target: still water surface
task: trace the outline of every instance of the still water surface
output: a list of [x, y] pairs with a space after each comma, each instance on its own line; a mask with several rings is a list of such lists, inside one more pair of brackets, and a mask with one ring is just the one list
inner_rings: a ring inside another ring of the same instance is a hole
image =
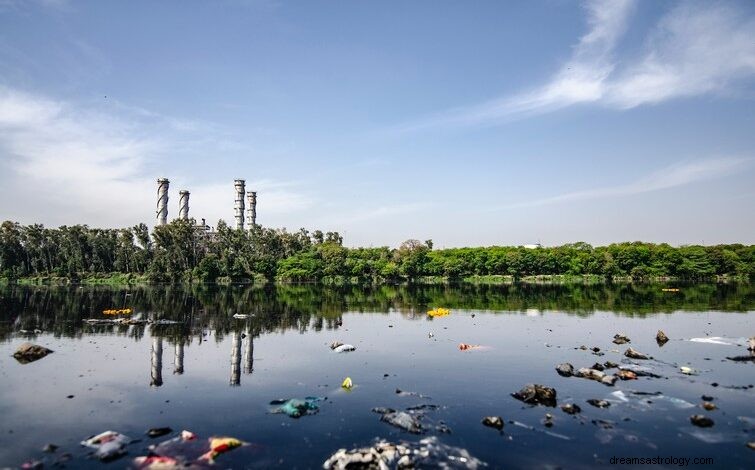
[[[129, 445], [125, 456], [107, 464], [107, 468], [129, 468], [134, 457], [146, 454], [146, 447], [176, 435], [153, 439], [143, 435], [148, 428], [168, 426], [175, 431], [190, 430], [203, 437], [232, 436], [252, 444], [218, 457], [218, 466], [231, 468], [318, 468], [336, 449], [369, 446], [376, 438], [412, 442], [435, 435], [441, 442], [465, 449], [492, 468], [587, 468], [607, 465], [612, 457], [714, 458], [713, 468], [754, 468], [755, 452], [745, 445], [755, 439], [755, 362], [733, 362], [724, 358], [749, 354], [743, 341], [755, 334], [755, 286], [750, 284], [682, 285], [680, 292], [663, 292], [660, 285], [385, 286], [374, 288], [326, 288], [314, 286], [244, 287], [0, 287], [0, 468], [39, 459], [49, 466], [64, 453], [70, 453], [69, 469], [101, 467], [78, 442], [101, 431], [114, 430], [141, 441]], [[663, 378], [642, 377], [608, 386], [581, 378], [558, 376], [554, 366], [567, 361], [577, 368], [607, 361], [639, 363]], [[373, 407], [405, 408], [424, 403], [438, 405], [421, 418], [426, 434], [419, 437], [380, 421]], [[558, 408], [525, 405], [509, 395], [531, 382], [556, 388], [559, 403], [578, 403], [583, 412], [572, 417]], [[319, 413], [295, 419], [271, 412], [270, 400], [323, 396]], [[172, 324], [111, 325], [89, 324], [84, 320], [110, 318], [102, 310], [131, 307], [135, 319], [176, 321]], [[21, 365], [11, 355], [25, 340], [54, 349], [54, 353], [36, 362]], [[655, 358], [650, 361], [630, 361], [621, 354], [630, 346]], [[689, 419], [692, 414], [705, 414], [716, 422], [710, 429], [693, 426]], [[502, 433], [481, 424], [482, 417], [501, 416], [506, 423]], [[355, 352], [336, 354], [327, 345], [336, 340], [356, 346]], [[726, 337], [734, 345], [691, 342], [689, 338]], [[425, 312], [434, 307], [450, 308], [450, 315], [431, 319]], [[712, 395], [717, 411], [700, 409], [702, 395]], [[626, 333], [632, 343], [617, 346], [611, 342], [615, 333]], [[654, 339], [660, 328], [672, 339], [661, 348]], [[609, 399], [610, 408], [594, 408], [586, 399]], [[339, 386], [347, 375], [356, 384], [350, 392]], [[53, 454], [41, 452], [48, 442], [61, 447]], [[635, 392], [662, 392], [663, 397], [633, 396]], [[486, 347], [460, 352], [462, 342]], [[699, 375], [681, 374], [681, 365], [693, 367]], [[578, 347], [600, 347], [603, 357]], [[552, 428], [542, 425], [547, 412], [552, 415]], [[396, 388], [424, 396], [396, 394]]]

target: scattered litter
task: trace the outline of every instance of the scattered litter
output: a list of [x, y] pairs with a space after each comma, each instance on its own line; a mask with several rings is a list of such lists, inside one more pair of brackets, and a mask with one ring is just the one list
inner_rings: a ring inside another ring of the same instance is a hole
[[610, 402], [606, 400], [598, 399], [588, 399], [586, 402], [595, 407], [602, 408], [606, 408], [610, 406]]
[[253, 315], [247, 314], [241, 314], [237, 313], [233, 315], [233, 318], [238, 319], [247, 319], [251, 317]]
[[665, 333], [661, 330], [658, 330], [656, 337], [656, 341], [659, 346], [660, 347], [661, 347], [666, 343], [670, 340], [669, 339]]
[[701, 427], [711, 427], [714, 425], [714, 421], [708, 417], [701, 415], [692, 415], [690, 418], [691, 423], [696, 426]]
[[482, 348], [481, 347], [480, 345], [475, 345], [463, 343], [460, 343], [458, 347], [459, 347], [459, 350], [464, 351], [469, 350]]
[[651, 358], [645, 354], [642, 353], [633, 349], [633, 348], [629, 347], [625, 352], [624, 354], [627, 358], [628, 357], [633, 359], [646, 360]]
[[19, 346], [17, 350], [12, 356], [21, 364], [27, 364], [43, 358], [54, 351], [39, 345], [26, 342]]
[[572, 403], [567, 403], [569, 404], [565, 404], [561, 405], [561, 409], [566, 413], [572, 415], [577, 414], [581, 412], [581, 408], [577, 405]]
[[688, 340], [691, 342], [722, 345], [737, 346], [741, 346], [745, 344], [748, 340], [744, 338], [731, 338], [719, 337], [692, 338]]
[[553, 426], [553, 415], [547, 412], [544, 418], [541, 422], [544, 426], [549, 428]]
[[173, 320], [163, 319], [159, 319], [157, 320], [153, 320], [146, 322], [152, 325], [167, 325], [180, 324], [181, 322]]
[[526, 424], [518, 421], [511, 421], [510, 419], [509, 423], [515, 426], [519, 427], [533, 431], [542, 432], [546, 434], [560, 439], [567, 440], [571, 440], [571, 438], [567, 436], [550, 431], [537, 429], [532, 426]]
[[661, 290], [664, 292], [680, 292], [680, 289], [678, 288], [662, 288]]
[[698, 375], [698, 371], [690, 367], [686, 366], [681, 366], [680, 369], [681, 373], [685, 374], [686, 375]]
[[456, 469], [477, 469], [487, 465], [471, 455], [466, 449], [445, 445], [434, 436], [415, 442], [408, 442], [402, 441], [396, 444], [383, 440], [376, 440], [374, 444], [368, 447], [359, 448], [348, 450], [342, 448], [337, 451], [323, 463], [323, 469], [330, 470], [339, 470], [355, 468], [376, 469], [433, 468]]
[[323, 400], [323, 398], [317, 397], [307, 397], [303, 399], [282, 399], [274, 400], [269, 403], [272, 405], [281, 405], [269, 411], [272, 413], [282, 413], [294, 418], [298, 418], [304, 415], [316, 414], [319, 410], [318, 402]]
[[351, 390], [353, 387], [353, 383], [351, 378], [350, 377], [346, 377], [343, 381], [341, 385], [341, 387], [347, 390]]
[[653, 369], [647, 366], [642, 366], [637, 364], [627, 363], [620, 366], [620, 372], [625, 370], [633, 372], [637, 377], [641, 377], [662, 378], [662, 376], [657, 374], [653, 372]]
[[556, 405], [556, 390], [552, 388], [537, 384], [527, 384], [520, 391], [510, 394], [515, 398], [529, 404], [541, 404], [546, 406], [555, 407]]
[[406, 431], [415, 434], [420, 434], [424, 432], [424, 428], [420, 422], [419, 417], [403, 411], [399, 411], [389, 408], [377, 407], [379, 408], [373, 408], [372, 411], [381, 415], [381, 420]]
[[233, 437], [213, 437], [209, 439], [210, 445], [210, 450], [202, 456], [201, 456], [199, 460], [205, 460], [210, 463], [214, 463], [214, 459], [220, 455], [238, 447], [248, 444]]
[[747, 442], [746, 446], [751, 449], [754, 450], [755, 450], [755, 441], [749, 441], [751, 442]]
[[431, 317], [439, 317], [446, 316], [450, 314], [450, 310], [445, 308], [443, 308], [437, 307], [427, 312], [427, 315]]
[[708, 411], [712, 411], [717, 409], [717, 407], [714, 403], [706, 401], [707, 402], [703, 402], [701, 406], [706, 410]]
[[127, 315], [132, 313], [132, 309], [130, 308], [125, 308], [123, 309], [111, 309], [103, 310], [102, 313], [106, 315]]
[[659, 392], [629, 392], [629, 395], [623, 391], [619, 390], [611, 393], [612, 397], [620, 402], [626, 403], [630, 403], [642, 409], [648, 409], [653, 405], [657, 405], [661, 403], [668, 403], [679, 409], [687, 409], [694, 408], [695, 405], [685, 400], [679, 398], [666, 396]]
[[101, 460], [111, 460], [119, 457], [125, 454], [125, 447], [132, 441], [129, 437], [114, 431], [105, 431], [105, 432], [92, 436], [81, 442], [81, 445], [95, 450], [94, 455]]
[[615, 334], [613, 338], [613, 343], [616, 344], [623, 344], [631, 342], [630, 338], [621, 332], [620, 334]]
[[340, 344], [340, 345], [334, 348], [333, 349], [334, 352], [338, 353], [355, 351], [356, 350], [355, 346], [348, 344]]
[[404, 391], [400, 389], [397, 388], [395, 391], [396, 394], [400, 396], [414, 396], [420, 398], [427, 399], [431, 399], [431, 397], [414, 392]]
[[189, 431], [183, 431], [179, 436], [149, 447], [150, 455], [137, 457], [133, 461], [134, 466], [139, 469], [202, 468], [214, 465], [216, 457], [232, 450], [249, 444], [233, 437], [211, 437], [206, 440], [201, 440], [193, 433]]
[[172, 429], [169, 427], [163, 427], [159, 428], [153, 428], [149, 429], [146, 433], [150, 438], [154, 438], [163, 436], [171, 433]]
[[500, 430], [504, 428], [504, 422], [501, 417], [497, 416], [489, 416], [482, 419], [482, 424], [485, 426], [494, 428]]
[[557, 365], [556, 370], [558, 374], [564, 377], [569, 377], [573, 375], [574, 367], [569, 363], [562, 363], [562, 364]]

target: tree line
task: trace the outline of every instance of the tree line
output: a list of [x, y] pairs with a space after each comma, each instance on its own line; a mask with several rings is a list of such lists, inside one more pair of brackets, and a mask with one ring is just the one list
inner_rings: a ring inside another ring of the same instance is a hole
[[153, 282], [240, 282], [258, 279], [269, 281], [302, 282], [359, 283], [415, 281], [429, 278], [459, 280], [471, 277], [507, 276], [515, 280], [531, 276], [597, 276], [608, 280], [621, 278], [639, 280], [657, 278], [710, 279], [722, 276], [751, 279], [755, 276], [755, 245], [732, 244], [709, 246], [694, 245], [675, 247], [669, 245], [640, 242], [617, 243], [597, 247], [581, 242], [554, 247], [535, 248], [500, 246], [465, 248], [433, 249], [432, 241], [407, 240], [398, 247], [350, 248], [343, 246], [343, 238], [336, 232], [308, 231], [304, 229], [295, 232], [258, 226], [248, 230], [236, 230], [220, 220], [216, 232], [207, 233], [197, 227], [193, 220], [175, 220], [166, 225], [155, 227], [151, 233], [145, 224], [119, 229], [102, 229], [79, 225], [48, 228], [38, 224], [24, 225], [9, 221], [0, 224], [0, 277], [11, 281], [30, 277], [65, 278], [75, 281], [90, 276], [124, 275], [126, 279], [141, 279]]

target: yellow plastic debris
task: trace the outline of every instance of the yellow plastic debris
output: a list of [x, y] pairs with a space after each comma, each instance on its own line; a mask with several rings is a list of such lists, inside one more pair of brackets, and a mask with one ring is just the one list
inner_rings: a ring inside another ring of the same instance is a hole
[[450, 314], [450, 310], [445, 308], [437, 307], [427, 312], [427, 315], [431, 317], [437, 317], [446, 316]]
[[350, 377], [346, 377], [342, 383], [341, 387], [347, 390], [351, 390], [353, 386], [353, 383], [351, 378]]

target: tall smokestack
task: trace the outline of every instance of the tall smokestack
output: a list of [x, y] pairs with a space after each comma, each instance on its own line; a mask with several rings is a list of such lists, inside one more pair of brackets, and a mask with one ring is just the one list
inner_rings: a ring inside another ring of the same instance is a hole
[[248, 206], [247, 220], [248, 227], [251, 231], [256, 225], [256, 191], [251, 191], [246, 193]]
[[244, 203], [245, 185], [245, 180], [241, 179], [236, 179], [234, 182], [236, 193], [234, 210], [235, 208], [236, 229], [243, 230], [244, 224], [244, 211], [245, 207]]
[[164, 225], [167, 223], [168, 209], [168, 196], [169, 180], [166, 178], [161, 178], [157, 180], [158, 185], [157, 194], [158, 199], [157, 202], [157, 225]]
[[181, 190], [179, 193], [179, 219], [183, 220], [187, 220], [189, 216], [188, 217], [189, 211], [189, 200], [190, 192], [187, 190]]

